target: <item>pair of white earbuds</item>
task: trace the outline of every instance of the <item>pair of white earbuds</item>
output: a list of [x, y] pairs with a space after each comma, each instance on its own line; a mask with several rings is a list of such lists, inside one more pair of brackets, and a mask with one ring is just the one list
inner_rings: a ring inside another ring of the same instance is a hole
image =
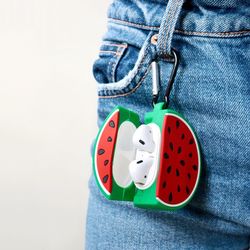
[[146, 183], [148, 175], [150, 169], [153, 164], [154, 159], [151, 154], [154, 152], [155, 148], [155, 143], [153, 139], [153, 133], [151, 127], [148, 125], [142, 124], [144, 125], [139, 126], [135, 132], [133, 136], [133, 143], [138, 151], [140, 151], [140, 157], [137, 157], [137, 159], [131, 162], [129, 166], [129, 169], [131, 177], [135, 184], [138, 184], [143, 185]]

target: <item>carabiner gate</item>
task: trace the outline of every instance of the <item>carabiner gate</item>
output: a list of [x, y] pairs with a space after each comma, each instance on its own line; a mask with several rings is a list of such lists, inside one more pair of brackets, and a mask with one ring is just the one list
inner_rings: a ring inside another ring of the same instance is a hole
[[[173, 84], [176, 74], [178, 68], [179, 60], [176, 52], [173, 48], [172, 50], [173, 64], [173, 69], [172, 69], [168, 83], [165, 94], [165, 108], [167, 108], [169, 104], [169, 98], [170, 94]], [[154, 60], [151, 64], [152, 70], [152, 82], [153, 100], [153, 105], [157, 103], [159, 95], [159, 72], [158, 63], [155, 61]]]

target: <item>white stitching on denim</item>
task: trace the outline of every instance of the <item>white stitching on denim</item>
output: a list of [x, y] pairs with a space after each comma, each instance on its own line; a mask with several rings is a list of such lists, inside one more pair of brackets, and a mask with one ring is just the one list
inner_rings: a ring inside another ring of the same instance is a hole
[[100, 50], [99, 53], [100, 54], [111, 54], [109, 53], [117, 55], [117, 52], [113, 51], [104, 50]]
[[203, 32], [189, 31], [177, 30], [179, 29], [175, 30], [175, 33], [179, 34], [188, 35], [206, 36], [213, 37], [222, 37], [220, 38], [227, 37], [237, 37], [250, 35], [250, 30], [235, 31], [221, 32]]
[[113, 65], [114, 63], [112, 59], [110, 59], [108, 65], [108, 69], [106, 70], [108, 70], [107, 74], [108, 72], [108, 77], [110, 77], [112, 82], [113, 78], [113, 74], [112, 73]]
[[101, 44], [103, 45], [110, 46], [114, 46], [127, 48], [128, 45], [124, 43], [122, 44], [110, 43], [106, 41]]
[[159, 26], [150, 26], [137, 23], [127, 21], [119, 19], [109, 17], [108, 20], [109, 21], [122, 24], [128, 24], [128, 25], [144, 29], [155, 30], [159, 30]]
[[114, 54], [114, 55], [116, 58], [117, 59], [113, 61], [111, 58], [108, 63], [108, 68], [110, 68], [110, 73], [107, 74], [110, 75], [111, 79], [111, 81], [115, 82], [115, 67], [117, 64], [117, 60], [119, 60], [119, 57], [122, 56], [122, 55], [124, 51], [127, 47], [127, 44], [120, 44], [122, 45], [111, 43], [113, 44], [101, 43], [104, 45], [116, 46], [117, 48], [117, 50], [116, 51], [102, 50], [99, 51], [99, 54]]
[[138, 66], [136, 73], [140, 70], [141, 67], [144, 62], [144, 59], [146, 56], [150, 46], [150, 44], [147, 44], [146, 48], [145, 49], [143, 57], [142, 56], [141, 61], [139, 65]]
[[121, 47], [119, 46], [116, 53], [116, 60], [114, 60], [114, 61], [111, 68], [111, 73], [112, 77], [111, 78], [114, 83], [116, 79], [115, 80], [116, 67], [120, 58], [120, 57], [123, 53], [121, 52], [123, 52], [125, 48], [123, 47]]
[[116, 63], [118, 59], [117, 55], [116, 58], [117, 59], [113, 61], [111, 69], [111, 81], [113, 81], [114, 83], [115, 79], [115, 70], [116, 66], [115, 68], [116, 64]]
[[[175, 32], [180, 34], [187, 35], [207, 36], [216, 37], [226, 37], [233, 36], [231, 37], [240, 36], [248, 35], [249, 32], [250, 34], [250, 30], [231, 31], [219, 32], [211, 32], [193, 31], [187, 31], [176, 29]], [[111, 23], [112, 22], [120, 24], [126, 24], [132, 27], [142, 28], [143, 29], [154, 30], [158, 31], [160, 27], [161, 26], [150, 26], [136, 23], [122, 20], [114, 18], [109, 17], [108, 19]]]
[[98, 95], [98, 98], [101, 99], [105, 99], [114, 98], [126, 96], [131, 94], [137, 90], [141, 85], [144, 80], [148, 74], [149, 72], [149, 66], [148, 68], [140, 80], [133, 89], [132, 89], [128, 92], [120, 94], [112, 95]]
[[[140, 70], [144, 62], [145, 57], [148, 55], [148, 51], [150, 48], [150, 43], [148, 43], [145, 48], [143, 57], [142, 57], [140, 62], [135, 72], [134, 71], [134, 75], [133, 77], [126, 86], [129, 86]], [[106, 98], [112, 97], [112, 95], [100, 95], [98, 94], [99, 97]], [[123, 94], [126, 95], [128, 94], [132, 91], [129, 91], [129, 92]], [[151, 34], [150, 33], [148, 37], [150, 37], [153, 35]], [[119, 96], [122, 94], [118, 94]], [[100, 92], [99, 90], [98, 92]]]

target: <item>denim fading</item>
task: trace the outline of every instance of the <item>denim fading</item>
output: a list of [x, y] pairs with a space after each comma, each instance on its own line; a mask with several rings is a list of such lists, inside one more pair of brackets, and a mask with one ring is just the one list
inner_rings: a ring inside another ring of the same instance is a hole
[[[92, 176], [89, 181], [90, 195], [86, 231], [86, 249], [245, 249], [249, 248], [250, 224], [250, 156], [250, 85], [249, 81], [250, 37], [250, 4], [245, 1], [230, 0], [226, 1], [206, 1], [196, 0], [184, 4], [172, 41], [172, 47], [176, 49], [180, 57], [180, 63], [170, 97], [170, 107], [183, 114], [195, 129], [201, 145], [203, 170], [198, 190], [190, 203], [184, 208], [174, 212], [147, 210], [135, 208], [132, 203], [106, 200], [99, 191]], [[151, 43], [151, 37], [158, 32], [167, 2], [162, 0], [154, 1], [129, 1], [115, 0], [110, 6], [108, 12], [108, 31], [104, 34], [99, 56], [93, 66], [93, 70], [98, 92], [98, 125], [100, 126], [110, 111], [118, 104], [139, 113], [142, 123], [144, 114], [152, 109], [152, 75], [150, 65], [156, 56], [156, 46]], [[160, 60], [161, 96], [162, 101], [172, 66], [168, 60]]]

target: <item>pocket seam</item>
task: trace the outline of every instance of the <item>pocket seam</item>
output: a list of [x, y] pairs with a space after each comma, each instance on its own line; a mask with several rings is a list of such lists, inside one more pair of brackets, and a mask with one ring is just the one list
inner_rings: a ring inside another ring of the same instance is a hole
[[[149, 72], [149, 66], [146, 70], [146, 71], [138, 82], [131, 90], [127, 92], [114, 95], [98, 95], [98, 99], [105, 99], [114, 98], [126, 96], [131, 94], [137, 90], [141, 85], [143, 81], [144, 81], [147, 76]], [[137, 71], [136, 74], [138, 73]]]
[[[215, 32], [198, 31], [186, 30], [176, 29], [174, 32], [174, 33], [182, 35], [193, 36], [201, 36], [219, 38], [226, 38], [235, 37], [235, 38], [239, 37], [246, 36], [250, 35], [250, 30], [248, 29], [244, 29], [236, 31], [213, 31]], [[159, 31], [160, 27], [161, 26], [151, 26], [138, 23], [134, 22], [132, 22], [116, 18], [110, 17], [108, 19], [109, 22], [128, 26], [142, 29], [146, 30], [155, 31]]]
[[[147, 46], [144, 52], [144, 54], [140, 61], [139, 65], [138, 66], [134, 72], [133, 73], [132, 77], [130, 78], [129, 79], [128, 75], [124, 77], [127, 77], [122, 80], [120, 81], [122, 81], [127, 78], [128, 78], [124, 87], [121, 88], [126, 88], [132, 81], [136, 76], [141, 68], [145, 58], [147, 54], [148, 48], [150, 46]], [[107, 83], [109, 84], [102, 83], [98, 85], [99, 89], [102, 85], [104, 87], [101, 91], [104, 90], [104, 91], [106, 90], [110, 90], [108, 87], [112, 84], [117, 84], [117, 82], [113, 82], [111, 83]], [[114, 88], [115, 89], [111, 89], [114, 90], [119, 90]], [[106, 87], [107, 87], [106, 89], [104, 88]], [[101, 96], [100, 94], [99, 96]]]
[[118, 43], [106, 40], [107, 41], [103, 40], [100, 46], [99, 52], [99, 56], [97, 60], [102, 60], [102, 55], [104, 57], [106, 56], [112, 57], [107, 59], [104, 58], [103, 60], [107, 60], [107, 76], [110, 80], [110, 82], [115, 82], [116, 66], [117, 66], [125, 51], [128, 46], [128, 44], [126, 43]]
[[110, 44], [108, 41], [104, 41], [102, 44], [102, 45], [111, 46], [122, 47], [126, 48], [129, 46], [125, 43], [118, 44], [114, 43], [110, 42]]
[[[121, 59], [124, 54], [125, 51], [127, 47], [121, 46], [119, 46], [116, 52], [116, 61], [115, 59], [112, 63], [112, 67], [110, 64], [111, 68], [111, 78], [113, 82], [115, 82], [116, 68], [119, 63]], [[110, 62], [111, 64], [111, 61]]]
[[117, 55], [117, 52], [113, 51], [104, 50], [100, 50], [99, 53], [100, 54], [113, 54]]
[[156, 51], [154, 45], [153, 47], [150, 41], [151, 37], [154, 33], [155, 32], [149, 32], [142, 46], [140, 51], [136, 62], [133, 68], [127, 74], [124, 78], [120, 80], [115, 82], [115, 81], [108, 83], [98, 83], [97, 86], [98, 94], [98, 98], [110, 98], [122, 96], [126, 96], [134, 92], [141, 84], [145, 78], [148, 73], [149, 72], [147, 72], [153, 57]]

